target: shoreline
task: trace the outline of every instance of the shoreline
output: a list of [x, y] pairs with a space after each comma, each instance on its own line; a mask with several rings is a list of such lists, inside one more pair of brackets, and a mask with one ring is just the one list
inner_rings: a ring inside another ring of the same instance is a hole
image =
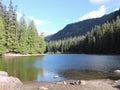
[[8, 54], [3, 54], [2, 57], [15, 57], [28, 56], [37, 56], [46, 55], [44, 54], [18, 54], [10, 53], [6, 53]]
[[[19, 54], [11, 53], [7, 53], [0, 56], [5, 57], [15, 57], [28, 56], [37, 56], [46, 55], [46, 53], [44, 54], [23, 54], [17, 53]], [[85, 55], [110, 55], [108, 54], [82, 54]], [[117, 54], [110, 54], [113, 55], [119, 55]]]
[[43, 81], [38, 82], [36, 81], [20, 81], [19, 78], [11, 76], [9, 76], [7, 72], [3, 71], [0, 71], [0, 90], [2, 89], [3, 90], [120, 90], [120, 80], [104, 79], [88, 80], [78, 80], [80, 79], [74, 80], [70, 80], [54, 81], [55, 82]]
[[57, 81], [54, 82], [44, 81], [39, 82], [35, 81], [29, 81], [23, 82], [24, 90], [118, 90], [120, 89], [119, 85], [117, 85], [115, 80], [105, 79], [100, 79], [96, 80], [78, 80], [80, 81], [84, 81], [82, 85], [82, 83], [77, 85], [78, 84], [73, 85], [70, 83], [75, 82], [79, 81], [77, 80], [73, 80]]

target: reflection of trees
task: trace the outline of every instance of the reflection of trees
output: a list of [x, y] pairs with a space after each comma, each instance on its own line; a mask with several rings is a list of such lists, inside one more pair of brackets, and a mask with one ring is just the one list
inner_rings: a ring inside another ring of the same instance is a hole
[[[34, 67], [32, 64], [36, 62], [36, 61], [41, 59], [44, 57], [42, 56], [30, 56], [28, 57], [15, 57], [17, 58], [13, 57], [15, 58], [9, 58], [11, 59], [7, 60], [4, 58], [3, 57], [0, 61], [0, 70], [3, 70], [8, 72], [9, 74], [10, 75], [15, 76], [19, 78], [21, 79], [19, 80], [26, 81], [32, 81], [36, 80], [36, 78], [39, 71], [42, 76], [43, 74], [43, 69], [41, 68], [37, 69], [39, 68]], [[26, 67], [27, 63], [31, 64], [32, 66], [27, 66]]]
[[44, 69], [40, 68], [39, 68], [38, 72], [39, 70], [38, 74], [42, 77], [44, 77]]

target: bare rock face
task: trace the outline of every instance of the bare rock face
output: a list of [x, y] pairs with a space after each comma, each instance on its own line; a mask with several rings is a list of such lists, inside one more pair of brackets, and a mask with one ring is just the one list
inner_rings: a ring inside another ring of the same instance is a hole
[[16, 77], [8, 76], [7, 72], [1, 71], [0, 72], [0, 90], [22, 90], [23, 89], [23, 85], [21, 81], [17, 78]]

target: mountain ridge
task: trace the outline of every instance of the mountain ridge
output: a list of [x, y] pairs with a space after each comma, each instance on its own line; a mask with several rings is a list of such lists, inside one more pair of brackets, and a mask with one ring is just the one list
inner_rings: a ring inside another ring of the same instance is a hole
[[53, 35], [52, 35], [48, 37], [46, 37], [47, 42], [48, 41], [52, 41], [66, 38], [78, 36], [86, 34], [87, 32], [92, 30], [92, 27], [93, 29], [96, 25], [100, 25], [108, 21], [109, 22], [113, 20], [114, 19], [116, 19], [116, 17], [119, 13], [120, 15], [120, 10], [116, 11], [115, 11], [109, 14], [107, 14], [99, 18], [88, 19], [86, 20], [80, 21], [66, 25], [64, 28]]

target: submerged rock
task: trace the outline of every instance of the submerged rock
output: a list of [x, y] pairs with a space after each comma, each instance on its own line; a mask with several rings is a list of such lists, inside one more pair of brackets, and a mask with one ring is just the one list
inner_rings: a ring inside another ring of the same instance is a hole
[[8, 76], [8, 73], [3, 71], [0, 71], [0, 90], [22, 90], [23, 89], [23, 85], [21, 81], [17, 78], [16, 77]]
[[114, 72], [116, 73], [120, 73], [120, 70], [115, 70]]
[[59, 77], [57, 74], [56, 76], [52, 77], [56, 79], [56, 78], [60, 78]]

